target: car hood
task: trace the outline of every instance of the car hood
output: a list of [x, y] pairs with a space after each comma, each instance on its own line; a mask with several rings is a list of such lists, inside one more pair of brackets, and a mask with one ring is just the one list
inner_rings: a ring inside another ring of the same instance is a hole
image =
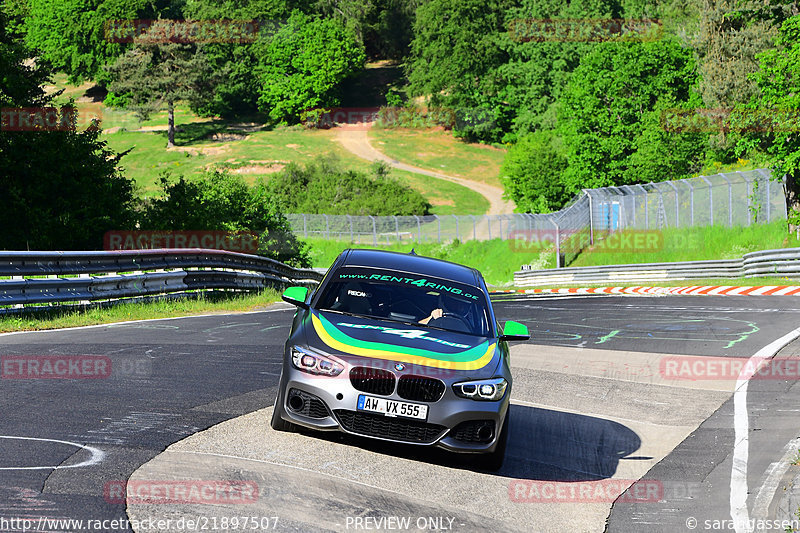
[[468, 371], [472, 374], [494, 371], [498, 363], [497, 338], [475, 336], [374, 318], [366, 318], [314, 310], [310, 310], [304, 321], [307, 343], [311, 346], [344, 359], [351, 364], [363, 364], [364, 358], [390, 363], [403, 363], [411, 372], [416, 367], [434, 368], [447, 373], [459, 374], [463, 371]]

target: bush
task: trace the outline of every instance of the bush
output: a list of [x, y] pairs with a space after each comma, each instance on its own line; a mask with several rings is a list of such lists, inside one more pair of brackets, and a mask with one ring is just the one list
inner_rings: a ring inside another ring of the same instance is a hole
[[263, 183], [250, 187], [238, 176], [231, 175], [225, 171], [211, 171], [198, 180], [188, 181], [181, 177], [174, 180], [166, 172], [160, 179], [163, 196], [149, 201], [145, 207], [140, 225], [142, 230], [193, 230], [252, 231], [260, 233], [258, 254], [298, 267], [309, 267], [310, 263], [306, 244], [296, 239], [285, 217]]
[[267, 184], [267, 190], [285, 212], [316, 214], [363, 215], [389, 216], [394, 215], [421, 215], [430, 214], [431, 205], [419, 192], [399, 183], [388, 176], [388, 169], [383, 165], [374, 165], [370, 174], [344, 169], [337, 158], [328, 156], [319, 158], [304, 167], [296, 164], [290, 164], [281, 172], [273, 176]]
[[573, 191], [567, 189], [563, 182], [564, 171], [567, 167], [567, 161], [559, 138], [547, 131], [525, 135], [507, 153], [502, 169], [501, 178], [507, 197], [513, 200], [521, 212], [546, 213], [559, 209], [570, 197]]

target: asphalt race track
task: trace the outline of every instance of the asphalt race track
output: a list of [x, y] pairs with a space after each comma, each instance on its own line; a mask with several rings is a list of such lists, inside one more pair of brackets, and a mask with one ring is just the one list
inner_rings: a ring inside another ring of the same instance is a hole
[[[745, 362], [781, 338], [788, 344], [777, 359], [800, 355], [800, 344], [786, 336], [800, 326], [800, 301], [792, 297], [521, 297], [512, 294], [499, 297], [495, 307], [500, 320], [514, 319], [530, 326], [532, 340], [512, 347], [513, 386], [510, 440], [503, 469], [493, 475], [474, 468], [466, 458], [414, 447], [394, 446], [332, 434], [277, 433], [268, 424], [279, 376], [281, 353], [294, 309], [280, 303], [262, 312], [162, 320], [0, 336], [0, 354], [4, 361], [0, 400], [0, 531], [114, 531], [156, 531], [146, 520], [172, 520], [162, 531], [214, 530], [353, 531], [379, 530], [498, 531], [749, 531], [746, 520], [774, 518], [778, 498], [792, 469], [784, 459], [798, 449], [800, 399], [796, 372], [736, 385], [737, 372], [723, 370]], [[236, 480], [257, 488], [257, 497], [244, 502], [186, 503], [119, 502], [112, 491], [129, 480], [141, 483], [170, 480]], [[41, 361], [56, 356], [106, 365], [88, 379], [17, 379], [4, 363], [20, 356]], [[84, 520], [83, 528], [49, 519]], [[143, 521], [132, 529], [125, 519]]]

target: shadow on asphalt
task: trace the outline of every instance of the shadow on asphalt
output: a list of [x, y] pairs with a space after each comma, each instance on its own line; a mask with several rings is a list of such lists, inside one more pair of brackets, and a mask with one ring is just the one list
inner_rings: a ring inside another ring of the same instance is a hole
[[[503, 467], [493, 475], [507, 478], [571, 482], [598, 480], [613, 477], [621, 458], [642, 459], [638, 457], [628, 457], [641, 447], [641, 440], [636, 433], [624, 425], [602, 418], [511, 404], [510, 431]], [[302, 433], [306, 436], [357, 447], [377, 453], [453, 468], [484, 472], [476, 463], [474, 455], [453, 453], [437, 448], [389, 443], [335, 432], [318, 432], [302, 429]]]

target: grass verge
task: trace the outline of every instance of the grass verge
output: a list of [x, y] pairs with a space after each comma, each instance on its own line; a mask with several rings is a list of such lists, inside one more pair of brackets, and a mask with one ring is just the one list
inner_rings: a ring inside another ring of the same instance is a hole
[[[639, 263], [649, 263], [729, 259], [738, 259], [748, 252], [800, 246], [800, 242], [794, 236], [787, 234], [786, 221], [775, 221], [771, 223], [742, 227], [713, 226], [682, 229], [671, 228], [665, 229], [660, 232], [634, 231], [621, 232], [613, 238], [606, 241], [598, 241], [595, 246], [584, 249], [569, 266], [573, 267]], [[648, 246], [648, 235], [655, 237], [651, 241], [652, 246]], [[637, 246], [635, 236], [640, 235], [639, 242], [642, 246]], [[519, 245], [524, 248], [525, 243]]]
[[29, 331], [55, 329], [113, 323], [117, 322], [186, 316], [211, 313], [237, 312], [254, 311], [280, 300], [280, 295], [277, 291], [268, 289], [260, 293], [230, 296], [230, 293], [208, 293], [194, 299], [183, 298], [145, 302], [131, 302], [103, 308], [95, 306], [77, 309], [64, 309], [42, 310], [10, 315], [0, 315], [0, 332]]

